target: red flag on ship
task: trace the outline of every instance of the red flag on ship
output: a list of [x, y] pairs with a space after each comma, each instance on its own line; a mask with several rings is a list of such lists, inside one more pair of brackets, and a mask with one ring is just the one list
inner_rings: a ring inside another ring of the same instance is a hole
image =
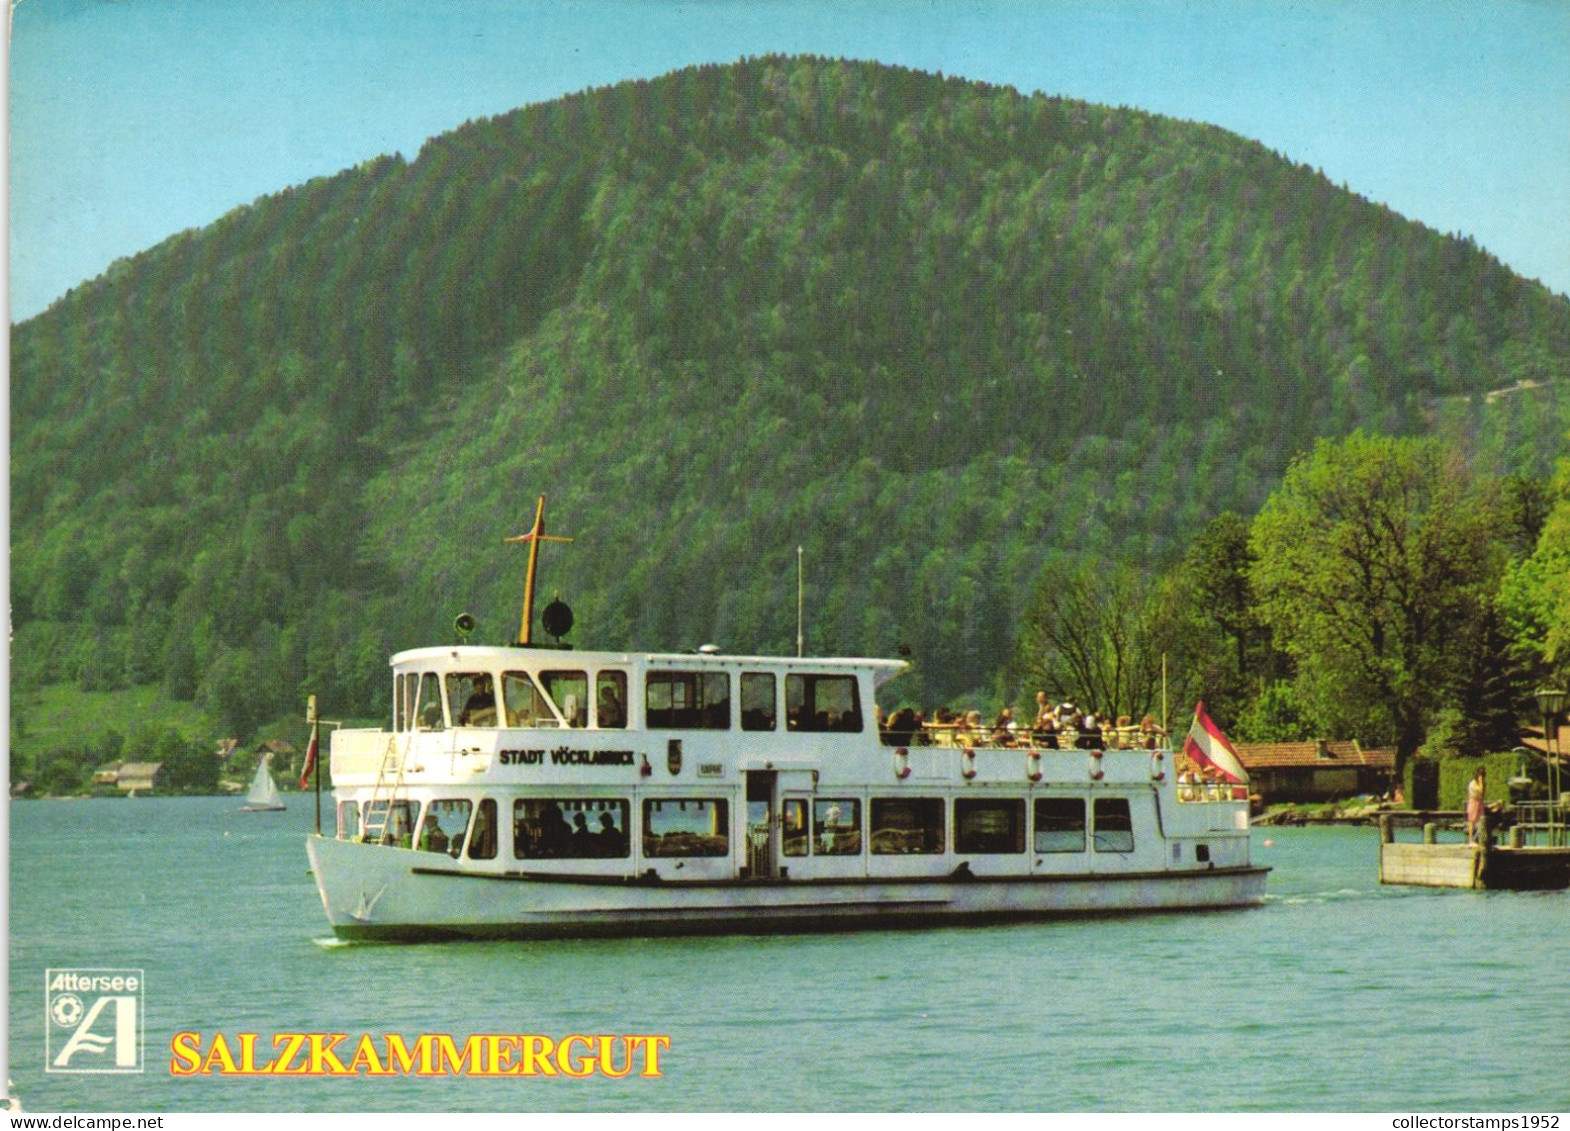
[[303, 771], [300, 782], [300, 789], [304, 790], [309, 787], [309, 780], [317, 762], [319, 745], [319, 722], [313, 721], [313, 727], [305, 758]]
[[1202, 701], [1196, 705], [1196, 713], [1183, 748], [1183, 753], [1197, 764], [1214, 768], [1229, 782], [1240, 783], [1247, 781], [1247, 773], [1232, 746], [1220, 729], [1205, 712]]

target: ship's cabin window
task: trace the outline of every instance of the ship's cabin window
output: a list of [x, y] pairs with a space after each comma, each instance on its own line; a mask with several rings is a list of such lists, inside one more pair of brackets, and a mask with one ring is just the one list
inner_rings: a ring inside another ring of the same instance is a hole
[[625, 858], [629, 851], [628, 825], [629, 805], [625, 799], [523, 798], [514, 801], [514, 855], [518, 860], [558, 859]]
[[772, 731], [776, 729], [777, 717], [777, 682], [773, 673], [743, 673], [740, 678], [741, 728], [745, 731]]
[[562, 718], [568, 727], [583, 727], [587, 725], [588, 707], [588, 677], [585, 671], [547, 671], [541, 673], [540, 680], [546, 694], [556, 706]]
[[418, 850], [446, 854], [456, 857], [460, 855], [464, 838], [469, 825], [473, 803], [465, 799], [437, 799], [427, 803], [415, 846]]
[[812, 855], [858, 855], [861, 850], [860, 800], [854, 799], [817, 798], [813, 802]]
[[497, 723], [497, 707], [493, 678], [489, 673], [474, 672], [470, 673], [449, 673], [446, 678], [448, 702], [453, 713], [454, 726], [479, 727], [495, 727]]
[[786, 678], [786, 703], [788, 730], [805, 732], [860, 732], [862, 728], [857, 682], [854, 676], [805, 674], [788, 674]]
[[808, 854], [807, 805], [806, 799], [790, 798], [784, 801], [781, 808], [781, 821], [783, 848], [783, 855], [791, 857], [805, 856]]
[[495, 859], [497, 852], [497, 809], [495, 799], [488, 798], [481, 801], [475, 815], [472, 829], [469, 835], [467, 854], [470, 859]]
[[876, 855], [935, 854], [944, 852], [945, 835], [944, 803], [941, 798], [875, 798], [870, 801], [871, 833], [870, 840], [872, 853]]
[[395, 682], [395, 716], [399, 730], [443, 730], [444, 726], [440, 681], [437, 675], [431, 672], [419, 673], [404, 673]]
[[1126, 798], [1097, 798], [1094, 802], [1093, 812], [1094, 824], [1093, 841], [1096, 852], [1132, 852], [1134, 848], [1134, 837], [1129, 802]]
[[502, 676], [503, 707], [507, 726], [515, 728], [550, 728], [559, 725], [546, 699], [527, 672], [519, 671], [507, 671]]
[[359, 832], [359, 807], [357, 802], [351, 801], [343, 801], [337, 805], [337, 835], [339, 839], [355, 839]]
[[961, 798], [954, 802], [955, 851], [960, 853], [991, 854], [1022, 853], [1025, 848], [1025, 808], [1023, 799], [980, 798], [976, 799]]
[[1080, 798], [1040, 798], [1034, 804], [1035, 834], [1034, 851], [1038, 853], [1083, 853], [1086, 846], [1086, 825], [1084, 799]]
[[729, 674], [718, 671], [650, 671], [646, 677], [646, 726], [652, 729], [727, 729], [731, 726]]
[[620, 671], [599, 671], [596, 678], [596, 712], [595, 725], [599, 728], [621, 729], [627, 727], [627, 674]]
[[414, 673], [398, 673], [394, 679], [394, 728], [399, 731], [411, 730], [414, 724], [415, 698], [418, 685], [418, 676]]
[[643, 805], [643, 854], [647, 857], [700, 857], [723, 856], [729, 854], [729, 828], [728, 805], [725, 799], [686, 799], [647, 799]]
[[364, 811], [363, 835], [367, 837], [375, 836], [378, 843], [409, 847], [413, 829], [413, 807], [409, 801], [403, 800], [390, 803], [384, 799], [368, 802]]

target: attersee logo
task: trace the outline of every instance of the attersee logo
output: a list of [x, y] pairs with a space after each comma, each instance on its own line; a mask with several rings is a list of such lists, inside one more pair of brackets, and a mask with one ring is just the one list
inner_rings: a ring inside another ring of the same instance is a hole
[[145, 985], [144, 971], [137, 969], [51, 969], [46, 971], [46, 1071], [77, 1073], [143, 1073], [143, 996]]

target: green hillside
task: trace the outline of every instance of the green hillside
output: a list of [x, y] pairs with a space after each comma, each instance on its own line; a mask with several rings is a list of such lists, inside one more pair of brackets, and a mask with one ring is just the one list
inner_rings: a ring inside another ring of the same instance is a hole
[[552, 528], [578, 541], [546, 550], [542, 585], [573, 602], [581, 647], [794, 649], [797, 546], [805, 549], [808, 651], [886, 654], [908, 644], [919, 666], [902, 690], [928, 702], [994, 692], [1036, 577], [1064, 556], [1155, 566], [1173, 561], [1214, 514], [1257, 511], [1295, 453], [1353, 429], [1442, 436], [1482, 466], [1543, 475], [1569, 427], [1570, 302], [1513, 274], [1476, 245], [1414, 224], [1257, 145], [1212, 127], [869, 64], [767, 57], [606, 88], [466, 125], [427, 144], [413, 163], [389, 156], [266, 198], [117, 265], [12, 331], [13, 684], [24, 689], [68, 682], [90, 692], [156, 685], [243, 735], [317, 693], [330, 713], [375, 713], [390, 651], [448, 637], [455, 613], [476, 613], [485, 642], [514, 635], [524, 551], [501, 540], [527, 528], [536, 494], [549, 494]]

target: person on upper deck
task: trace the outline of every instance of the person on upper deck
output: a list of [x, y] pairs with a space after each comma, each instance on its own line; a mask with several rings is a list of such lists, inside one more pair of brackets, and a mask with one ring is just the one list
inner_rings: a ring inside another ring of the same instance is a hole
[[1094, 713], [1086, 712], [1080, 720], [1078, 727], [1078, 737], [1076, 743], [1077, 748], [1089, 750], [1104, 748], [1099, 716]]
[[1055, 709], [1049, 700], [1045, 691], [1039, 691], [1036, 696], [1037, 712], [1032, 724], [1032, 740], [1036, 745], [1053, 749], [1058, 748], [1057, 732], [1058, 728]]
[[907, 705], [894, 711], [887, 720], [884, 730], [886, 744], [896, 746], [906, 746], [910, 745], [920, 726], [916, 711]]
[[1001, 710], [992, 727], [991, 738], [992, 743], [996, 745], [1008, 745], [1013, 743], [1016, 738], [1017, 724], [1014, 719], [1011, 708], [1005, 706]]

